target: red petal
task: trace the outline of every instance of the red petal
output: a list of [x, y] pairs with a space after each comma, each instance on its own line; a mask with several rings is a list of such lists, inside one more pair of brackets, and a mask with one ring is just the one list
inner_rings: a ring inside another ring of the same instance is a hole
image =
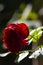
[[24, 39], [27, 38], [28, 34], [29, 36], [29, 30], [27, 25], [23, 23], [19, 23], [21, 24], [16, 24], [21, 28], [22, 34], [22, 35]]

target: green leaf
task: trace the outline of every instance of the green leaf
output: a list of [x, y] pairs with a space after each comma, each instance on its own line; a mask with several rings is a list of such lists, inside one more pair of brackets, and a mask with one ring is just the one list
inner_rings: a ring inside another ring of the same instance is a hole
[[16, 57], [15, 62], [17, 62], [18, 63], [26, 57], [28, 57], [26, 56], [30, 53], [27, 51], [23, 51], [23, 53], [21, 53]]
[[29, 37], [28, 35], [28, 40], [31, 40], [32, 38], [32, 42], [36, 43], [40, 38], [42, 35], [42, 30], [40, 29], [36, 29], [31, 31]]
[[2, 53], [1, 52], [0, 57], [5, 57], [9, 54], [11, 53], [9, 52], [5, 52], [7, 53]]
[[21, 51], [18, 53], [16, 58], [14, 62], [17, 63], [18, 63], [24, 59], [24, 58], [28, 56], [29, 52], [32, 52], [32, 50], [24, 50], [26, 51]]
[[29, 57], [30, 59], [35, 58], [35, 60], [38, 56], [43, 55], [43, 45], [39, 45], [36, 49], [35, 48], [33, 52]]

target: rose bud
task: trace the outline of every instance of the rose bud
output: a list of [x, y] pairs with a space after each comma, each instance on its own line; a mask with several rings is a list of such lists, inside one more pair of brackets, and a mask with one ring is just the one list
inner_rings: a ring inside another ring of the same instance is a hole
[[23, 23], [19, 23], [21, 24], [9, 24], [4, 30], [3, 37], [3, 41], [9, 51], [13, 53], [17, 53], [22, 50], [22, 48], [26, 46], [27, 44], [28, 46], [28, 41], [24, 39], [27, 38], [28, 34], [29, 36], [29, 31], [27, 25]]

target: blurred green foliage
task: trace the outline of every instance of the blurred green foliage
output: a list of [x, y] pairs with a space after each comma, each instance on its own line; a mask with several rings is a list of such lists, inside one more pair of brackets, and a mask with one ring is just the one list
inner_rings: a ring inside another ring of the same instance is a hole
[[23, 11], [25, 9], [26, 5], [27, 4], [24, 3], [20, 4], [19, 9], [21, 11]]
[[27, 20], [38, 20], [38, 14], [35, 12], [30, 12], [29, 16], [28, 16]]

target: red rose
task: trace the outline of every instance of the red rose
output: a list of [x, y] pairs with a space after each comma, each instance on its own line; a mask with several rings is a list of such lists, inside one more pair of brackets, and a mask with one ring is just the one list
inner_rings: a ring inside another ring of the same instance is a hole
[[27, 43], [28, 41], [24, 39], [29, 35], [29, 31], [27, 25], [23, 23], [19, 23], [21, 24], [9, 24], [4, 30], [3, 41], [6, 46], [10, 52], [16, 53], [22, 50], [23, 47], [25, 47], [25, 45], [29, 44]]

